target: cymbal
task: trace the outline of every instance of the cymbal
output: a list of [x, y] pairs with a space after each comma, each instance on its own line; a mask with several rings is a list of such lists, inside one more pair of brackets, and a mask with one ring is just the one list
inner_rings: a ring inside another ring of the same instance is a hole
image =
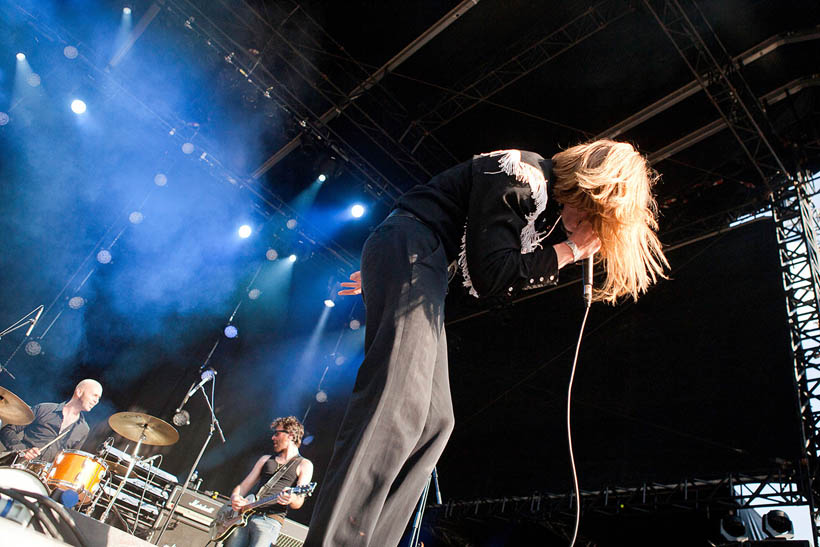
[[115, 432], [129, 440], [138, 442], [144, 433], [143, 444], [158, 446], [172, 445], [178, 441], [179, 435], [176, 429], [167, 422], [144, 413], [134, 412], [120, 412], [109, 417], [108, 423]]
[[0, 387], [0, 419], [4, 425], [29, 425], [34, 419], [34, 415], [32, 411], [26, 403], [12, 392], [4, 388]]

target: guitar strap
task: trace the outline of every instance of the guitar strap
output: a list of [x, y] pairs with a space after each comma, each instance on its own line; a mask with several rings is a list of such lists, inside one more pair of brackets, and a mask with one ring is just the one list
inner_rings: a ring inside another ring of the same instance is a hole
[[263, 486], [258, 490], [257, 499], [261, 499], [267, 495], [274, 485], [297, 461], [301, 461], [302, 457], [297, 455], [286, 464], [279, 467], [279, 468]]

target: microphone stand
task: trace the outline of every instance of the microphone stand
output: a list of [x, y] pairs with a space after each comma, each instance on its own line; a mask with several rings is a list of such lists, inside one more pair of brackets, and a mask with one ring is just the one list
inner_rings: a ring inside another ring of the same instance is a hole
[[421, 526], [432, 481], [434, 485], [437, 505], [442, 505], [442, 498], [439, 485], [437, 469], [435, 466], [427, 481], [419, 502], [418, 508], [414, 516], [411, 537], [407, 547], [418, 547], [420, 543]]
[[[36, 320], [28, 320], [26, 319], [39, 310], [43, 306], [39, 306], [25, 315], [3, 331], [0, 331], [0, 341], [6, 335], [27, 325], [33, 326]], [[15, 377], [7, 368], [0, 364], [0, 374], [5, 371], [12, 379], [16, 379]], [[19, 349], [20, 345], [16, 348]]]
[[199, 391], [201, 391], [208, 407], [211, 417], [210, 429], [202, 447], [193, 464], [187, 477], [176, 498], [168, 508], [168, 513], [161, 529], [155, 540], [152, 537], [152, 541], [155, 545], [159, 545], [160, 539], [167, 529], [175, 511], [183, 495], [187, 489], [202, 457], [213, 436], [214, 432], [217, 431], [222, 442], [226, 442], [224, 435], [218, 420], [215, 414], [213, 402], [215, 398], [215, 377], [211, 379], [212, 385], [212, 389], [211, 398], [209, 399], [207, 393], [202, 385], [199, 386]]

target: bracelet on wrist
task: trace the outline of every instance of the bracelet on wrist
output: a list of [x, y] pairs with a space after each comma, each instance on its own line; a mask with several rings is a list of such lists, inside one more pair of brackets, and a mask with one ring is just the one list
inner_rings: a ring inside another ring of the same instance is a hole
[[582, 254], [580, 250], [576, 244], [572, 240], [568, 239], [563, 242], [569, 247], [572, 252], [573, 258], [572, 262], [578, 262], [581, 258]]

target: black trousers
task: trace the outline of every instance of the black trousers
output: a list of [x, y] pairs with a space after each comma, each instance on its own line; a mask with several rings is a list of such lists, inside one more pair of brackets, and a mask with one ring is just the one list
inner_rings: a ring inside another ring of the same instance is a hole
[[399, 542], [428, 477], [440, 456], [453, 429], [454, 421], [448, 376], [446, 338], [444, 328], [444, 301], [447, 289], [447, 257], [437, 235], [413, 217], [391, 215], [373, 232], [365, 244], [362, 256], [362, 287], [366, 310], [365, 356], [357, 377], [353, 393], [340, 429], [330, 464], [321, 485], [305, 547], [369, 546], [390, 547]]

